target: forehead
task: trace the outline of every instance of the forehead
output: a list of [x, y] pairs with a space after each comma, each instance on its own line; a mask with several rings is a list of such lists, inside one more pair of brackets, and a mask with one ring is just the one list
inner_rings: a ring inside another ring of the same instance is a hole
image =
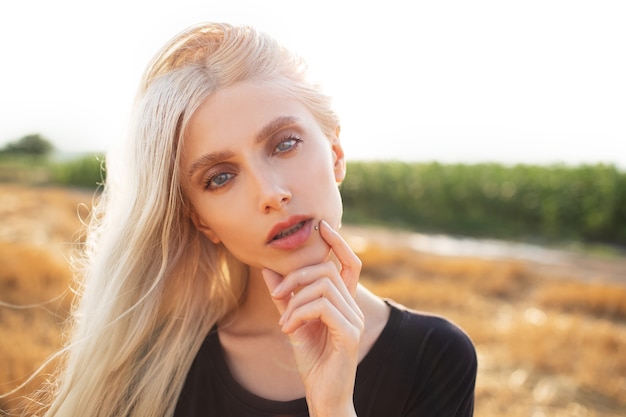
[[307, 125], [313, 124], [319, 127], [311, 112], [298, 100], [279, 87], [263, 83], [248, 81], [238, 83], [219, 90], [207, 98], [192, 115], [186, 130], [185, 139], [185, 148], [191, 150], [199, 145], [203, 148], [219, 148], [226, 145], [231, 145], [243, 140], [251, 140], [270, 122], [280, 117], [292, 117]]

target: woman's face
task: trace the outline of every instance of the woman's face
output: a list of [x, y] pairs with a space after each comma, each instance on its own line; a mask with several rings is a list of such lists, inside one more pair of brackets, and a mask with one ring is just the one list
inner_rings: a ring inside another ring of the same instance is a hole
[[266, 267], [284, 275], [295, 269], [324, 261], [328, 257], [329, 248], [314, 227], [323, 219], [336, 229], [340, 225], [342, 206], [338, 184], [345, 176], [345, 164], [343, 152], [336, 135], [330, 138], [324, 134], [316, 119], [303, 104], [276, 87], [253, 82], [242, 82], [218, 91], [207, 99], [192, 116], [185, 135], [182, 157], [182, 174], [187, 176], [187, 192], [193, 206], [192, 218], [196, 226], [214, 243], [221, 242], [239, 260], [253, 267]]

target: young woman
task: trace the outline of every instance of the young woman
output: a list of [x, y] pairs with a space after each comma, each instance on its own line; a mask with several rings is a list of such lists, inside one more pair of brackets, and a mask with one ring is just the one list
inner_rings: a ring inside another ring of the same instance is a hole
[[182, 32], [166, 45], [149, 66], [139, 91], [133, 128], [123, 160], [107, 159], [107, 183], [94, 214], [80, 273], [81, 296], [75, 314], [75, 325], [47, 416], [189, 416], [472, 416], [477, 358], [472, 343], [463, 332], [443, 318], [417, 313], [377, 297], [358, 284], [361, 262], [338, 233], [343, 208], [338, 187], [346, 173], [345, 156], [339, 140], [339, 123], [327, 97], [309, 81], [302, 61], [265, 35], [251, 28], [205, 23]]

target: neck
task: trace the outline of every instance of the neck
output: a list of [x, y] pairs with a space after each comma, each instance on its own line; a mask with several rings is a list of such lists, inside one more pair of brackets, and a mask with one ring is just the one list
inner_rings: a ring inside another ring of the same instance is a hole
[[262, 276], [260, 269], [250, 267], [245, 295], [239, 306], [234, 312], [223, 319], [219, 324], [221, 330], [226, 330], [230, 333], [251, 335], [254, 334], [258, 335], [268, 333], [272, 333], [280, 330], [278, 323], [280, 315], [272, 300], [271, 296]]

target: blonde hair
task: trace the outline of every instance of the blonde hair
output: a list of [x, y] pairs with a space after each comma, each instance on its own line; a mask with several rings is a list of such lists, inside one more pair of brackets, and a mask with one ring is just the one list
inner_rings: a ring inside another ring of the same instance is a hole
[[198, 232], [189, 218], [189, 208], [180, 171], [180, 160], [186, 127], [192, 114], [207, 97], [219, 89], [244, 80], [267, 82], [292, 94], [306, 105], [329, 137], [338, 126], [338, 120], [327, 98], [316, 84], [309, 83], [303, 62], [266, 35], [246, 26], [236, 27], [224, 24], [202, 24], [184, 31], [170, 41], [157, 55], [146, 71], [138, 93], [129, 143], [121, 161], [107, 159], [107, 183], [92, 216], [88, 237], [78, 271], [80, 301], [74, 311], [72, 339], [63, 352], [63, 369], [50, 391], [52, 398], [46, 416], [125, 417], [131, 415], [146, 417], [171, 416], [191, 364], [208, 331], [236, 305], [247, 278], [247, 268], [234, 259], [221, 245], [215, 245]]

